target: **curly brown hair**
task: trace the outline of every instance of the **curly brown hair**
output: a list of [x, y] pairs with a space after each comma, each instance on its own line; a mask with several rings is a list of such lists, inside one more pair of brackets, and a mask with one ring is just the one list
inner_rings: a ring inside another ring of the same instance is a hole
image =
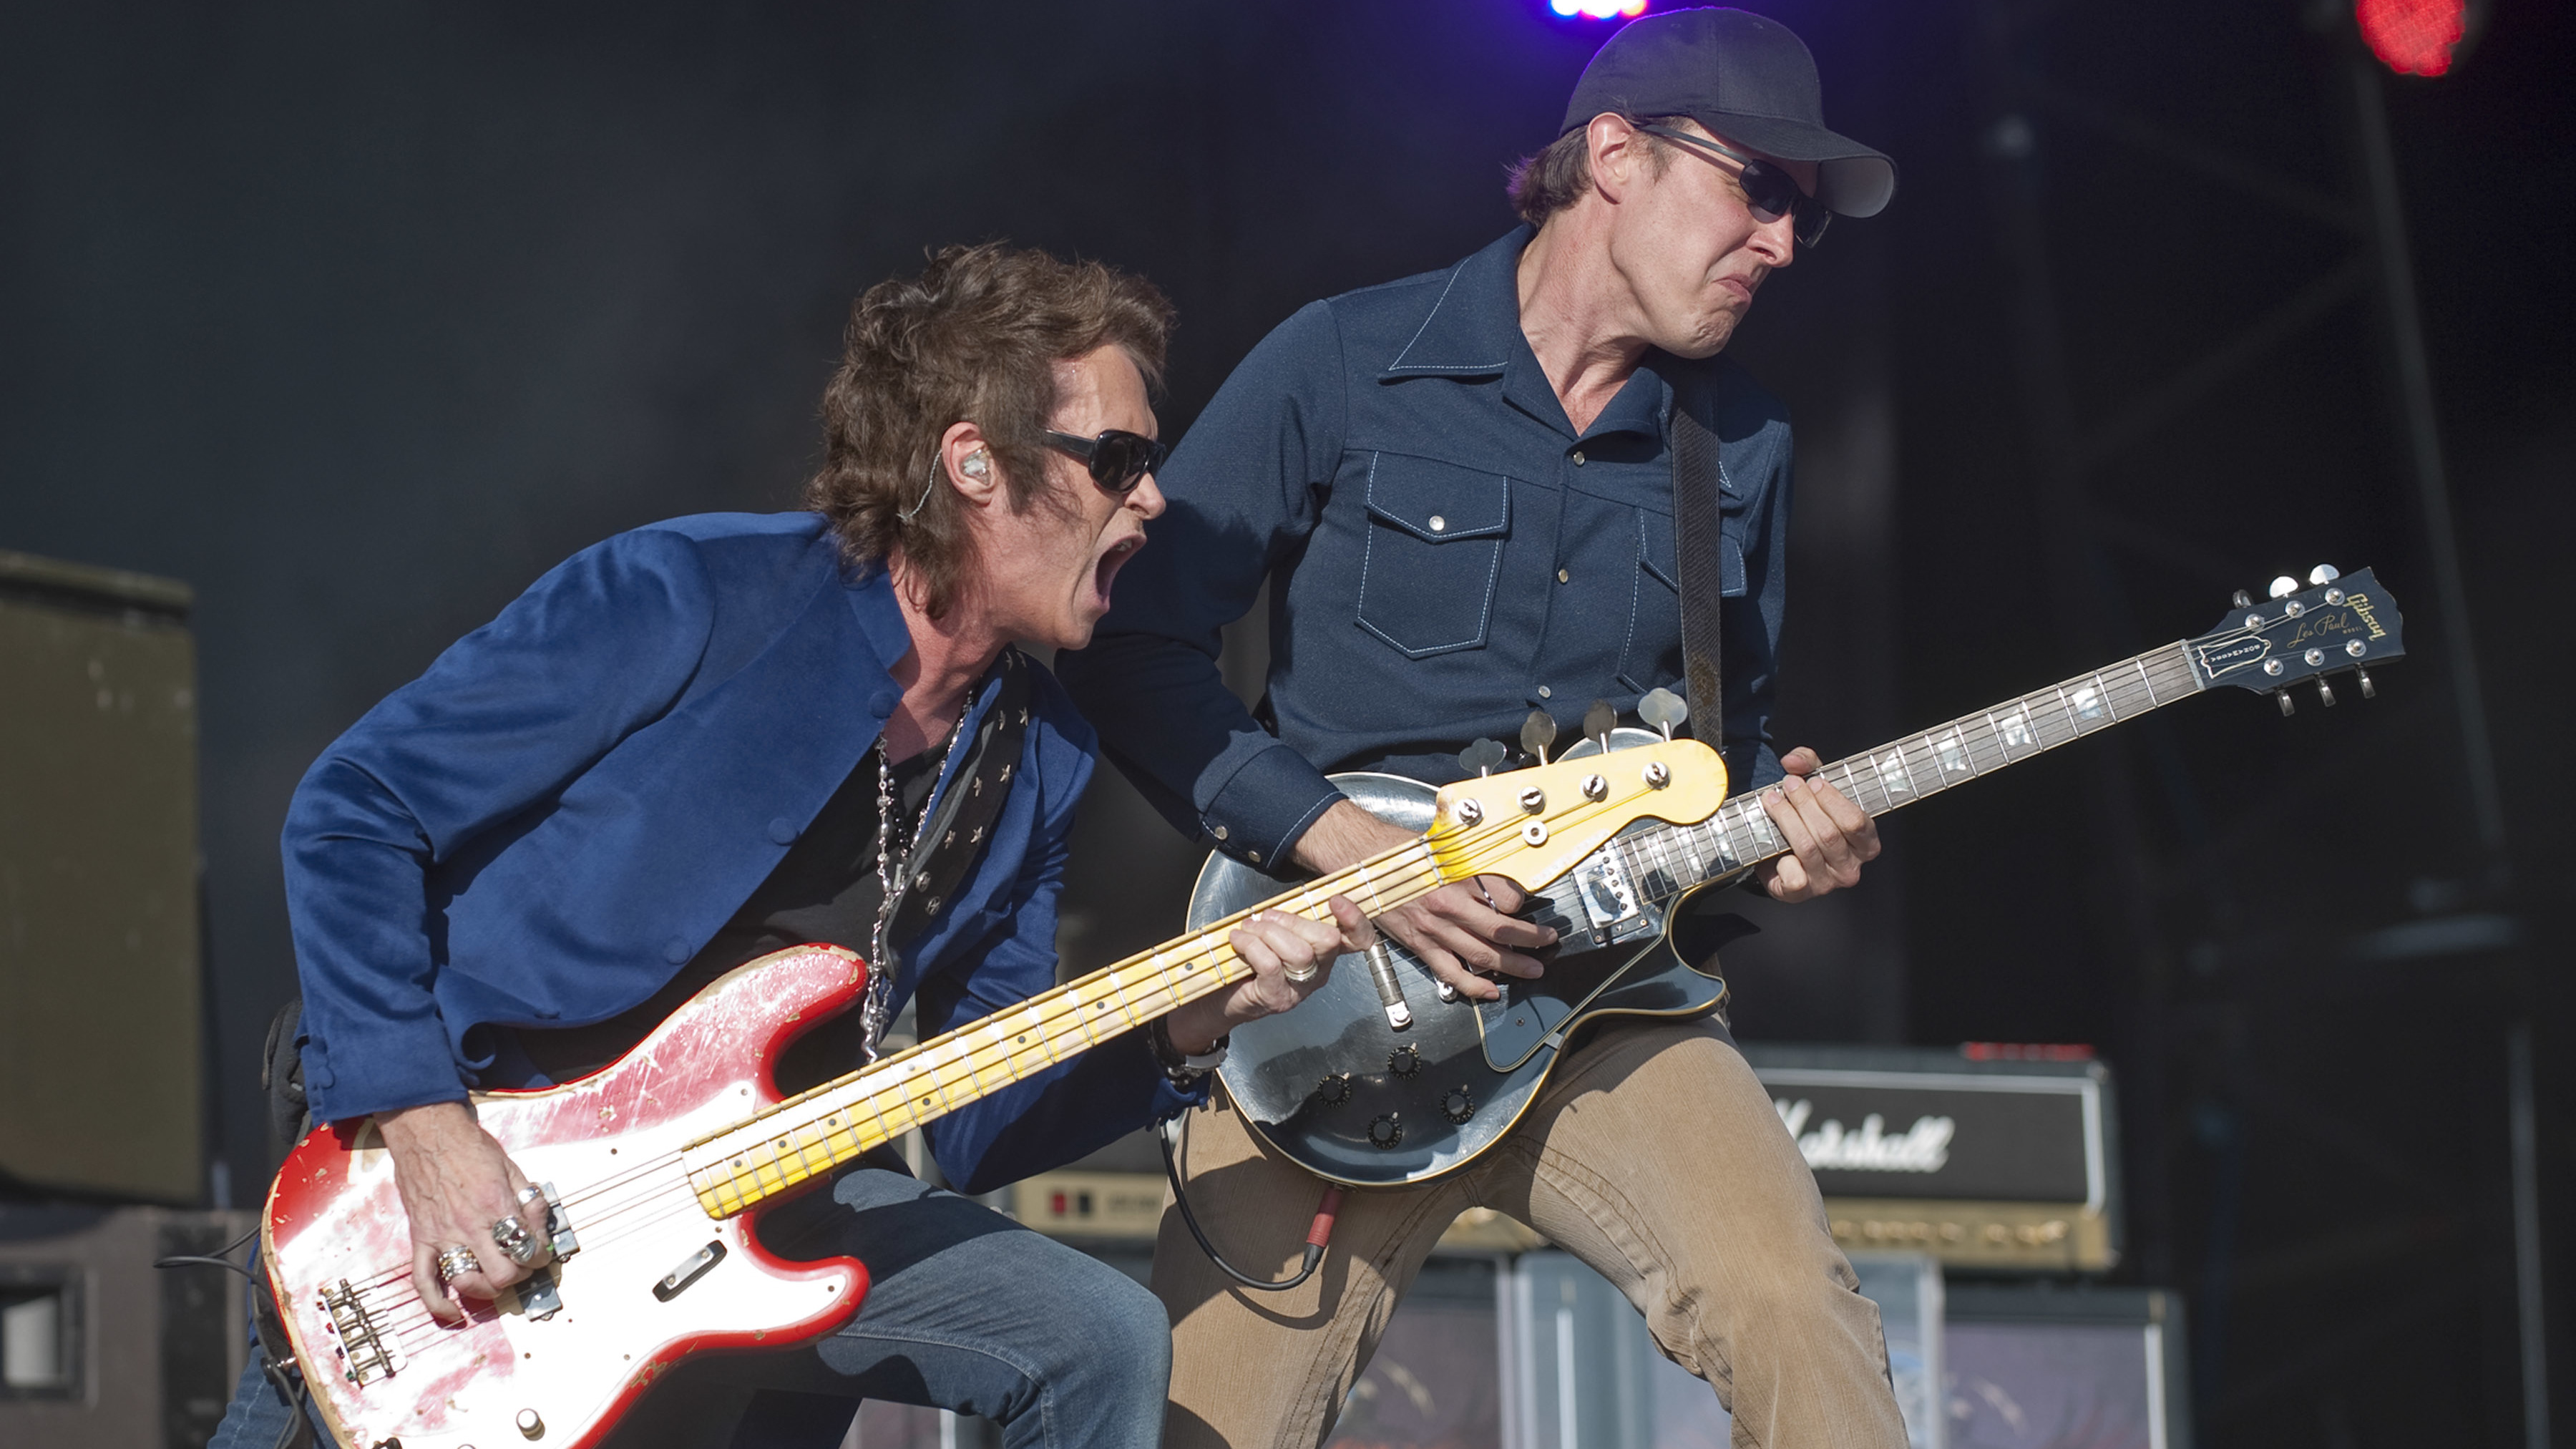
[[1174, 310], [1160, 291], [1144, 279], [1092, 261], [1065, 262], [1045, 252], [998, 243], [941, 248], [918, 276], [881, 281], [858, 297], [844, 334], [845, 354], [822, 399], [825, 460], [806, 488], [805, 503], [828, 519], [848, 560], [861, 569], [888, 558], [897, 544], [930, 616], [944, 615], [973, 560], [973, 544], [955, 491], [934, 485], [941, 435], [960, 420], [978, 424], [1006, 480], [1013, 509], [1024, 512], [1043, 494], [1047, 458], [1042, 432], [1057, 403], [1055, 366], [1110, 344], [1124, 348], [1151, 387], [1158, 387]]
[[[1550, 216], [1572, 205], [1593, 186], [1588, 167], [1588, 123], [1561, 135], [1554, 143], [1508, 167], [1506, 192], [1515, 212], [1531, 226], [1543, 226]], [[1670, 162], [1670, 149], [1661, 139], [1641, 132], [1637, 138], [1644, 146], [1654, 174], [1660, 176]], [[1616, 112], [1633, 128], [1651, 124], [1679, 127], [1692, 119], [1685, 116], [1636, 117]]]

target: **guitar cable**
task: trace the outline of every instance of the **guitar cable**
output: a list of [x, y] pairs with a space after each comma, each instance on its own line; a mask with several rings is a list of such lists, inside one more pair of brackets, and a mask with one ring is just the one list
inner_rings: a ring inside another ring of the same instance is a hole
[[1217, 1268], [1242, 1286], [1258, 1291], [1277, 1292], [1295, 1288], [1307, 1280], [1319, 1266], [1346, 1194], [1343, 1186], [1327, 1183], [1306, 1237], [1302, 1266], [1293, 1276], [1277, 1282], [1255, 1278], [1235, 1268], [1215, 1249], [1190, 1208], [1173, 1138], [1181, 1129], [1181, 1118], [1158, 1124], [1155, 1133], [1181, 1218], [1200, 1249]]
[[[260, 1367], [263, 1375], [289, 1407], [290, 1418], [281, 1430], [274, 1449], [288, 1449], [309, 1426], [309, 1390], [298, 1373], [266, 1356], [262, 1350]], [[251, 1286], [250, 1292], [257, 1292], [258, 1278], [252, 1269], [226, 1257], [246, 1244], [260, 1231], [256, 1223], [230, 1243], [210, 1254], [178, 1254], [155, 1259], [151, 1266], [157, 1270], [185, 1267], [216, 1267], [241, 1275]]]

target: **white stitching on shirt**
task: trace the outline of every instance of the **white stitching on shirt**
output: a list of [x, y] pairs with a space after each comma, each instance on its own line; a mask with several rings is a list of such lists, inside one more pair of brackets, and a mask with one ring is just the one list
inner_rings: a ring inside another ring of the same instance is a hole
[[[1403, 360], [1437, 314], [1463, 268], [1463, 263], [1451, 270], [1449, 278], [1434, 306], [1394, 361], [1390, 362], [1384, 370], [1391, 371], [1406, 367]], [[1408, 370], [1425, 371], [1485, 371], [1508, 366], [1503, 361], [1491, 364], [1471, 365], [1418, 365]]]

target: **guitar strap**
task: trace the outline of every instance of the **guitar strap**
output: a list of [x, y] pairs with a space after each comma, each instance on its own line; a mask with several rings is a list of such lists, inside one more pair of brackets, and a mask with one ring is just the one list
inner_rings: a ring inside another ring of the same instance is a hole
[[1686, 705], [1692, 737], [1722, 752], [1723, 717], [1719, 607], [1723, 588], [1722, 541], [1719, 501], [1722, 480], [1717, 439], [1692, 409], [1694, 401], [1706, 404], [1705, 388], [1677, 386], [1669, 424]]
[[1018, 649], [1005, 647], [997, 666], [1002, 675], [999, 699], [980, 724], [955, 781], [923, 829], [900, 885], [901, 897], [887, 933], [890, 942], [915, 939], [948, 900], [977, 857], [1001, 809], [1021, 759], [1023, 742], [1031, 720], [1032, 668]]

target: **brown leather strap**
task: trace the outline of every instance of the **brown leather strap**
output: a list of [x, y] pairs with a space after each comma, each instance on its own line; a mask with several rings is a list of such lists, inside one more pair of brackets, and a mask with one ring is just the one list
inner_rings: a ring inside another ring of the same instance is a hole
[[1722, 752], [1723, 707], [1720, 637], [1720, 607], [1723, 588], [1722, 541], [1719, 501], [1721, 482], [1717, 440], [1690, 410], [1687, 390], [1677, 388], [1670, 425], [1685, 691], [1692, 737]]

